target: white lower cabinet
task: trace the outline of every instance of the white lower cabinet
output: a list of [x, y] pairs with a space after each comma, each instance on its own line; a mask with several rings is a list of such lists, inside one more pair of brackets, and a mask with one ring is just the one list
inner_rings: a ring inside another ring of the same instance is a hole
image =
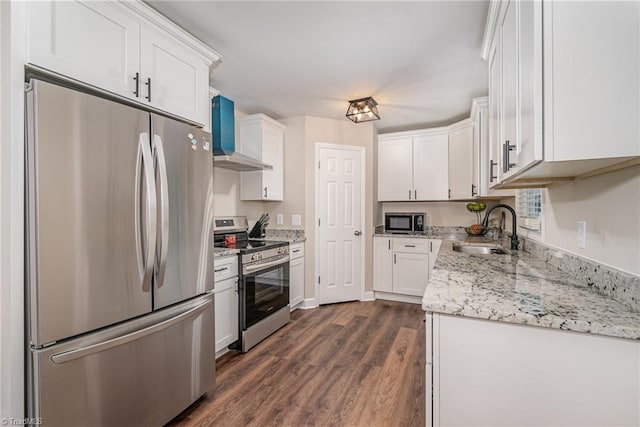
[[215, 348], [216, 356], [220, 355], [226, 352], [227, 347], [238, 339], [238, 331], [239, 327], [238, 318], [238, 271], [237, 256], [233, 256], [214, 259], [214, 289], [215, 311]]
[[580, 426], [640, 426], [640, 342], [602, 336], [433, 313], [426, 313], [426, 426], [514, 426], [518, 425], [553, 426], [565, 425]]
[[302, 242], [290, 245], [290, 279], [289, 277], [290, 286], [289, 290], [290, 294], [290, 306], [291, 310], [297, 309], [304, 299], [304, 279], [305, 275], [304, 258], [304, 243]]
[[424, 294], [431, 270], [436, 260], [441, 241], [436, 239], [417, 238], [389, 237], [378, 236], [374, 238], [374, 270], [373, 283], [374, 291], [405, 295], [420, 296]]
[[429, 277], [429, 257], [428, 253], [416, 253], [394, 252], [393, 257], [393, 289], [395, 293], [419, 296], [423, 296]]

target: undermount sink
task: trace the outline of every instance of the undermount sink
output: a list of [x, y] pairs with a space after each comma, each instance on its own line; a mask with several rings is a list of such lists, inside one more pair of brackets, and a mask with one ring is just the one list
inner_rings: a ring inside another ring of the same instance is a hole
[[494, 246], [473, 245], [457, 244], [453, 244], [453, 251], [460, 252], [470, 254], [510, 254], [510, 251], [503, 248]]

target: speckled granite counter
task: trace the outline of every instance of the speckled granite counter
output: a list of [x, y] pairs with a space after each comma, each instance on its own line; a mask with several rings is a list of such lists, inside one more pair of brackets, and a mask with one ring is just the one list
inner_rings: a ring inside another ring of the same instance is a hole
[[598, 292], [591, 287], [580, 283], [572, 276], [523, 251], [517, 251], [512, 255], [471, 255], [452, 251], [453, 240], [444, 240], [422, 301], [422, 308], [426, 311], [483, 319], [581, 332], [638, 340], [640, 336], [640, 312]]
[[269, 240], [284, 240], [288, 241], [292, 243], [302, 242], [306, 240], [304, 230], [296, 229], [271, 229], [267, 228], [264, 233], [266, 233], [265, 238]]
[[227, 248], [223, 248], [215, 247], [214, 250], [214, 259], [228, 256], [235, 255], [239, 253], [238, 249]]

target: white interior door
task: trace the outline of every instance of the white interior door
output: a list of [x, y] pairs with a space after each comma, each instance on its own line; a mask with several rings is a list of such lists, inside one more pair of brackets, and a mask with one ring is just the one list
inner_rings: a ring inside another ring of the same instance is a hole
[[357, 300], [361, 298], [363, 259], [361, 251], [363, 243], [361, 214], [363, 193], [362, 164], [364, 153], [361, 148], [348, 146], [338, 148], [319, 146], [317, 151], [319, 162], [317, 173], [318, 193], [316, 210], [319, 222], [318, 229], [318, 269], [319, 275], [318, 298], [319, 304]]

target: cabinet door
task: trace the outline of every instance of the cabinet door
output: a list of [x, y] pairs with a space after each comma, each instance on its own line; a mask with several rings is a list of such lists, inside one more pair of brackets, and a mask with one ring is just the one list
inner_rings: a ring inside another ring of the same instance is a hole
[[262, 196], [263, 200], [279, 201], [283, 200], [283, 134], [282, 130], [273, 128], [269, 126], [264, 126], [262, 133], [262, 161], [273, 166], [273, 170], [261, 171], [262, 177]]
[[519, 68], [518, 90], [519, 102], [519, 133], [517, 151], [511, 155], [516, 165], [512, 172], [523, 170], [543, 159], [542, 123], [542, 30], [541, 17], [542, 2], [519, 2], [518, 7], [519, 42], [518, 46]]
[[215, 296], [215, 352], [217, 353], [238, 339], [238, 306], [237, 277], [233, 277], [216, 283], [214, 292]]
[[431, 274], [431, 270], [432, 271], [437, 259], [438, 254], [441, 246], [442, 240], [434, 239], [429, 239], [429, 274]]
[[374, 252], [373, 265], [374, 270], [373, 277], [373, 287], [374, 291], [393, 292], [393, 288], [392, 284], [393, 278], [393, 265], [392, 242], [392, 237], [373, 237], [374, 246], [373, 251]]
[[474, 151], [473, 142], [473, 123], [469, 124], [454, 130], [449, 134], [449, 168], [448, 173], [449, 179], [450, 199], [470, 199], [472, 195], [473, 173], [473, 155]]
[[481, 173], [482, 169], [481, 156], [481, 144], [485, 138], [481, 138], [481, 131], [486, 133], [485, 124], [481, 122], [486, 119], [486, 115], [483, 110], [479, 109], [474, 119], [473, 117], [472, 134], [472, 183], [471, 196], [476, 197], [480, 195], [481, 183]]
[[41, 67], [128, 98], [134, 98], [135, 84], [134, 78], [139, 70], [139, 37], [140, 26], [138, 22], [109, 2], [57, 1], [28, 2], [29, 63], [37, 65]]
[[290, 261], [290, 306], [292, 309], [302, 302], [304, 298], [304, 256]]
[[405, 139], [385, 140], [378, 141], [378, 201], [391, 201], [414, 200], [413, 187], [413, 147], [411, 138], [403, 138]]
[[432, 135], [418, 137], [414, 138], [413, 149], [413, 169], [414, 195], [416, 200], [430, 201], [431, 200], [447, 200], [449, 187], [448, 176], [448, 134]]
[[489, 60], [489, 140], [487, 144], [488, 148], [488, 170], [487, 174], [488, 184], [490, 188], [500, 183], [498, 174], [501, 162], [500, 159], [500, 144], [502, 140], [501, 116], [502, 108], [502, 35], [499, 30], [496, 34], [496, 39], [494, 47], [490, 55]]
[[[519, 145], [518, 130], [518, 69], [518, 3], [514, 1], [509, 1], [502, 26], [502, 97], [503, 103], [501, 123], [502, 129], [502, 139], [500, 143], [502, 166], [500, 170], [501, 176], [506, 177], [515, 172], [515, 162]], [[510, 151], [506, 147], [514, 147]]]
[[180, 116], [206, 126], [210, 112], [210, 101], [208, 93], [209, 73], [209, 64], [201, 57], [184, 45], [179, 43], [168, 35], [162, 34], [142, 25], [141, 30], [141, 101], [146, 102], [157, 108], [175, 115]]
[[419, 296], [424, 294], [429, 277], [429, 255], [420, 253], [409, 253], [395, 252], [393, 255], [394, 260], [393, 271], [393, 289], [394, 293]]

